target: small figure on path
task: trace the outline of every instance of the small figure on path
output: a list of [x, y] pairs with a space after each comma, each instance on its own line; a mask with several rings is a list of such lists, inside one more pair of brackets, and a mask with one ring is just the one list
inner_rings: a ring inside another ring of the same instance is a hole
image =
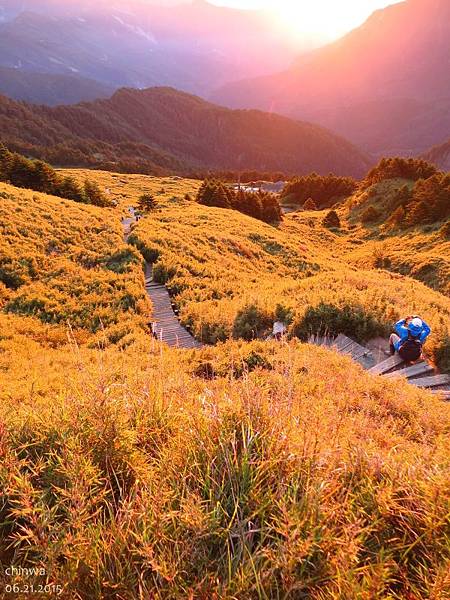
[[276, 321], [273, 326], [272, 336], [275, 340], [280, 341], [281, 341], [286, 332], [286, 327], [284, 323], [280, 321]]
[[151, 333], [153, 338], [158, 339], [157, 324], [157, 323], [153, 321], [149, 323]]
[[410, 316], [397, 322], [394, 327], [396, 333], [393, 333], [390, 338], [390, 354], [393, 355], [397, 352], [402, 359], [407, 362], [414, 362], [420, 359], [422, 355], [423, 346], [431, 331], [430, 327], [418, 316]]

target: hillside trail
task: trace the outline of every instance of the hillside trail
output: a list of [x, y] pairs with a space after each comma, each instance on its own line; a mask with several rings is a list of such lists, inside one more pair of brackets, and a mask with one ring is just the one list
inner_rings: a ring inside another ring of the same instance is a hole
[[341, 333], [336, 338], [327, 336], [313, 336], [309, 339], [310, 343], [331, 348], [342, 354], [350, 356], [371, 374], [382, 376], [388, 379], [405, 378], [410, 384], [420, 388], [429, 390], [446, 400], [450, 400], [450, 376], [445, 374], [438, 374], [432, 364], [423, 359], [413, 364], [408, 364], [397, 354], [381, 360], [378, 344], [371, 348], [359, 344]]
[[[202, 344], [195, 339], [180, 323], [178, 317], [174, 312], [170, 296], [166, 287], [154, 281], [153, 276], [152, 265], [146, 261], [145, 264], [145, 289], [152, 303], [153, 309], [154, 334], [156, 338], [171, 347], [190, 349], [202, 347]], [[131, 232], [131, 225], [136, 222], [136, 217], [134, 209], [130, 208], [130, 217], [122, 219], [122, 224], [124, 232], [124, 241], [128, 244], [128, 239]]]
[[[370, 373], [392, 379], [399, 377], [406, 378], [411, 385], [430, 390], [446, 400], [450, 400], [450, 376], [436, 373], [434, 367], [426, 360], [422, 360], [412, 365], [407, 364], [397, 355], [388, 358], [384, 358], [379, 343], [368, 347], [359, 344], [345, 335], [341, 334], [336, 337], [322, 336], [313, 336], [309, 339], [309, 343], [330, 348], [342, 354], [350, 356]], [[169, 346], [190, 349], [204, 346], [192, 336], [180, 323], [178, 318], [174, 312], [170, 297], [166, 287], [155, 282], [153, 278], [152, 266], [149, 262], [145, 262], [145, 288], [153, 306], [153, 318], [155, 325], [155, 336]], [[122, 219], [122, 224], [124, 232], [124, 240], [127, 244], [132, 224], [136, 223], [135, 209], [130, 207], [130, 217]]]

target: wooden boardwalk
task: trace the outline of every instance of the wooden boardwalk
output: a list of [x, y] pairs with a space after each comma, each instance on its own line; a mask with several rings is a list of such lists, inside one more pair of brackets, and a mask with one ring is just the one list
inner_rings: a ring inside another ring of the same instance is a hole
[[199, 348], [203, 345], [195, 339], [180, 323], [174, 312], [169, 294], [165, 286], [154, 282], [152, 275], [152, 266], [146, 262], [146, 278], [145, 287], [153, 306], [153, 320], [156, 326], [156, 336], [158, 339], [172, 347], [189, 348]]
[[[165, 286], [154, 282], [152, 272], [152, 265], [146, 261], [145, 266], [145, 288], [153, 307], [153, 311], [152, 320], [155, 325], [155, 337], [169, 346], [190, 349], [202, 347], [202, 344], [195, 339], [180, 323], [178, 318], [174, 312], [170, 296]], [[135, 221], [134, 213], [130, 211], [133, 217], [121, 220], [124, 232], [124, 239], [127, 243], [131, 230], [131, 226]]]
[[335, 338], [314, 336], [310, 338], [309, 342], [317, 345], [330, 347], [343, 354], [347, 354], [362, 365], [369, 372], [374, 375], [379, 375], [389, 379], [401, 378], [405, 378], [410, 384], [423, 389], [428, 389], [442, 398], [446, 400], [450, 400], [450, 376], [443, 374], [437, 374], [433, 366], [424, 360], [418, 362], [412, 365], [405, 363], [398, 354], [390, 357], [378, 363], [374, 359], [373, 355], [369, 349], [361, 345], [341, 333]]

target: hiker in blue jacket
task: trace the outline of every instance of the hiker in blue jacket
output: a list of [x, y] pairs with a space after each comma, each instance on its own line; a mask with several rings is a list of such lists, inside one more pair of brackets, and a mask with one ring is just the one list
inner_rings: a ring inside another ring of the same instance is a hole
[[430, 327], [422, 319], [417, 316], [410, 316], [397, 322], [394, 327], [396, 333], [393, 333], [390, 338], [390, 351], [393, 356], [397, 351], [402, 359], [410, 363], [417, 360], [421, 357], [423, 345], [431, 332]]

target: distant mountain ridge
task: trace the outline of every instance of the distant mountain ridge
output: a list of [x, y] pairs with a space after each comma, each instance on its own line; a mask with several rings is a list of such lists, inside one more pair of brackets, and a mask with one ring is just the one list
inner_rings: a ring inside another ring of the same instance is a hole
[[339, 133], [373, 154], [417, 154], [447, 139], [450, 130], [450, 2], [446, 0], [409, 0], [375, 12], [365, 23], [336, 42], [299, 58], [290, 69], [276, 75], [241, 81], [224, 86], [213, 95], [212, 99], [235, 108], [253, 106], [266, 110], [271, 109], [294, 118], [300, 118], [319, 123]]
[[183, 173], [202, 170], [252, 170], [291, 173], [307, 173], [312, 171], [359, 176], [364, 174], [370, 165], [368, 158], [350, 143], [321, 127], [256, 110], [232, 110], [209, 103], [195, 96], [169, 88], [152, 88], [145, 90], [121, 89], [109, 99], [69, 106], [48, 107], [20, 103], [0, 96], [0, 132], [4, 142], [11, 148], [26, 154], [43, 158], [54, 164], [95, 166], [149, 172], [176, 172]]
[[[76, 2], [53, 0], [0, 0], [0, 67], [52, 75], [76, 76], [93, 80], [113, 90], [123, 87], [143, 88], [165, 85], [193, 93], [207, 95], [216, 87], [238, 78], [269, 73], [289, 65], [298, 49], [278, 34], [264, 12], [232, 9], [213, 5], [201, 0], [186, 5], [161, 7], [139, 0], [80, 0]], [[41, 101], [46, 89], [44, 82], [42, 91], [36, 82], [36, 97], [15, 95], [16, 99]], [[47, 104], [56, 104], [55, 99], [50, 92], [46, 98]], [[63, 99], [64, 103], [73, 102], [73, 95]], [[83, 99], [90, 100], [92, 96], [89, 90]]]
[[10, 69], [0, 66], [0, 94], [33, 103], [53, 105], [78, 103], [78, 102], [110, 97], [114, 91], [113, 88], [90, 79], [85, 78], [74, 75], [66, 75], [32, 72], [16, 69]]

